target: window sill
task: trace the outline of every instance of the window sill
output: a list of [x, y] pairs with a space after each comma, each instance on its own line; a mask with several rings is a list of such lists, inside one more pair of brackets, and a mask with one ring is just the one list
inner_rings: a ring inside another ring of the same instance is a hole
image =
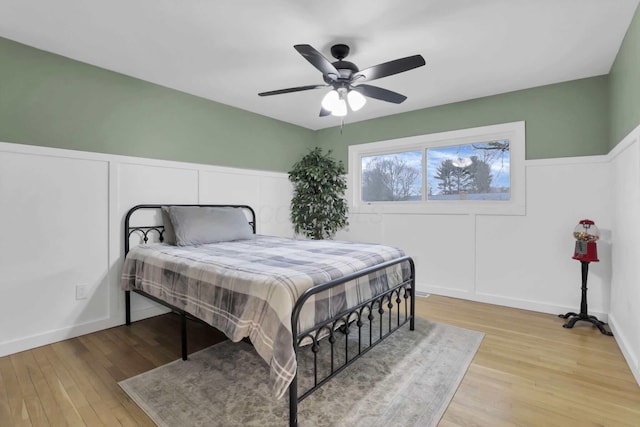
[[357, 205], [351, 205], [349, 208], [350, 213], [357, 214], [418, 214], [427, 215], [431, 214], [442, 215], [464, 215], [468, 214], [483, 215], [494, 215], [521, 216], [526, 214], [526, 208], [525, 204], [518, 204], [513, 202], [473, 201], [465, 201], [461, 202], [455, 201], [448, 202], [444, 201], [432, 202], [395, 202], [391, 203], [379, 202], [364, 203]]

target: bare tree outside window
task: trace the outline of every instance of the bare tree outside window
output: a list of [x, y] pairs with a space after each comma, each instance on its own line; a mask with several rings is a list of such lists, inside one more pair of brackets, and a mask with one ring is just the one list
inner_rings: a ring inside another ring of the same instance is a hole
[[362, 200], [371, 202], [376, 201], [402, 201], [421, 200], [422, 192], [422, 151], [417, 151], [367, 157], [362, 157]]

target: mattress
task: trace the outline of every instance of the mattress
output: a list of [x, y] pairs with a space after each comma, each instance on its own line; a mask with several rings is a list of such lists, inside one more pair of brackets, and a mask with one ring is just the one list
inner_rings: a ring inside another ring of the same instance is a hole
[[[309, 288], [381, 263], [404, 256], [403, 250], [389, 246], [329, 240], [298, 240], [259, 235], [252, 239], [184, 247], [161, 244], [142, 245], [132, 248], [125, 259], [121, 281], [123, 290], [141, 290], [187, 312], [217, 328], [234, 342], [248, 336], [258, 353], [270, 366], [270, 382], [274, 395], [279, 398], [285, 393], [296, 372], [296, 360], [291, 331], [291, 313], [296, 301]], [[298, 331], [304, 330], [368, 299], [408, 279], [410, 274], [407, 262], [360, 278], [345, 285], [341, 285], [311, 297], [302, 309]]]

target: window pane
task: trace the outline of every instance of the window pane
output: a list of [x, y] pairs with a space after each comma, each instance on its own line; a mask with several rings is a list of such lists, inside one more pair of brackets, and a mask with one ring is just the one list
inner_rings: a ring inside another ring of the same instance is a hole
[[362, 201], [413, 201], [422, 199], [422, 159], [423, 155], [421, 151], [413, 151], [366, 157], [362, 157]]
[[501, 140], [470, 144], [427, 149], [427, 200], [510, 200], [510, 153], [508, 140]]

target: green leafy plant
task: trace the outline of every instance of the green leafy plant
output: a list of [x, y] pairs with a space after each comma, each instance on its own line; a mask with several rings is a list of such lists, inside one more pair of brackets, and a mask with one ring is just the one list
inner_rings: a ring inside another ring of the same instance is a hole
[[323, 239], [332, 238], [336, 232], [348, 225], [347, 215], [348, 207], [344, 196], [347, 186], [344, 175], [346, 171], [342, 161], [338, 162], [332, 158], [330, 149], [325, 155], [321, 148], [317, 147], [295, 164], [293, 168], [289, 173], [289, 180], [293, 183], [294, 193], [291, 203], [291, 219], [293, 223], [295, 232], [312, 239]]

